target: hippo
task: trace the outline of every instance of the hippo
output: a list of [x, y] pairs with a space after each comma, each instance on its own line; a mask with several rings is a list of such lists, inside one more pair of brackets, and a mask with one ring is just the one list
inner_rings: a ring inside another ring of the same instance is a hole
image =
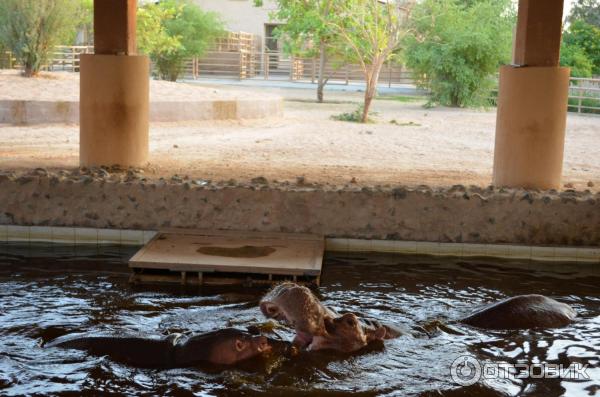
[[83, 350], [93, 355], [102, 356], [106, 355], [115, 361], [142, 368], [177, 368], [193, 366], [204, 363], [229, 366], [270, 352], [272, 348], [271, 341], [264, 336], [252, 334], [248, 332], [232, 328], [227, 328], [211, 332], [189, 336], [181, 334], [172, 334], [162, 339], [156, 339], [136, 337], [90, 336], [79, 336], [74, 338], [70, 335], [60, 337], [46, 344], [44, 348], [57, 347], [71, 349]]
[[[357, 351], [366, 346], [372, 341], [394, 338], [404, 334], [399, 328], [370, 319], [363, 318], [353, 313], [339, 314], [323, 305], [308, 288], [291, 283], [283, 283], [276, 286], [261, 299], [260, 308], [265, 316], [287, 323], [296, 330], [294, 344], [312, 350], [330, 349], [345, 352]], [[542, 295], [522, 295], [503, 300], [479, 310], [459, 320], [460, 323], [480, 328], [504, 330], [512, 329], [555, 328], [569, 325], [576, 316], [576, 311], [569, 306]]]
[[577, 314], [575, 310], [568, 305], [542, 295], [534, 294], [511, 297], [485, 307], [459, 320], [462, 323], [475, 327], [484, 329], [499, 330], [531, 329], [538, 328], [557, 328], [566, 326], [573, 322]]
[[296, 330], [294, 345], [311, 350], [335, 350], [343, 352], [354, 352], [368, 345], [371, 341], [382, 340], [393, 335], [392, 332], [386, 332], [388, 328], [376, 322], [363, 322], [355, 313], [346, 313], [341, 315], [323, 305], [313, 293], [306, 287], [287, 282], [277, 285], [260, 300], [260, 309], [265, 316], [286, 323]]

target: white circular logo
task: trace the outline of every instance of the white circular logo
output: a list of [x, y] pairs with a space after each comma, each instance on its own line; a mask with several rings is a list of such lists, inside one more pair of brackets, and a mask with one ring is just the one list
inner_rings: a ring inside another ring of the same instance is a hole
[[452, 364], [450, 372], [453, 381], [462, 386], [469, 386], [475, 384], [480, 378], [482, 374], [482, 367], [478, 360], [474, 357], [469, 355], [463, 355], [455, 359]]

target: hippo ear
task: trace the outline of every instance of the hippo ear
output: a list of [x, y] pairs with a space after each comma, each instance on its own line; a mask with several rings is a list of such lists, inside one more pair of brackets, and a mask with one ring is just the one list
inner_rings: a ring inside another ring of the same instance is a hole
[[235, 342], [235, 348], [238, 352], [242, 352], [240, 351], [244, 350], [245, 344], [242, 340], [238, 339], [236, 339]]
[[367, 340], [368, 342], [376, 340], [381, 340], [385, 339], [386, 331], [385, 327], [379, 327], [375, 330], [371, 330], [367, 332]]
[[274, 304], [270, 302], [261, 302], [260, 304], [260, 308], [262, 312], [267, 318], [271, 318], [275, 317], [278, 313], [279, 311], [277, 305]]

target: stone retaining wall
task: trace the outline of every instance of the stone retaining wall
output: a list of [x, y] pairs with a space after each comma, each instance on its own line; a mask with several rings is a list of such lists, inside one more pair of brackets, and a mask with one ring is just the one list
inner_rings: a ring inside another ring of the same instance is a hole
[[319, 233], [332, 237], [365, 238], [442, 242], [600, 246], [600, 193], [565, 191], [532, 192], [524, 190], [468, 188], [457, 186], [446, 189], [392, 187], [340, 187], [304, 185], [270, 184], [263, 178], [258, 178], [247, 184], [229, 183], [211, 183], [176, 177], [167, 180], [146, 178], [139, 172], [111, 173], [106, 170], [48, 173], [45, 169], [26, 174], [0, 173], [0, 224], [67, 226], [155, 230], [164, 227], [204, 228]]

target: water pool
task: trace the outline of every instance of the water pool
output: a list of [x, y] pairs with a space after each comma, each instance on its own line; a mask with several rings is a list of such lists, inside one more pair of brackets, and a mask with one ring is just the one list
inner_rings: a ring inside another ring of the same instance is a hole
[[[178, 287], [135, 287], [128, 284], [128, 270], [125, 263], [137, 248], [5, 245], [0, 247], [0, 395], [89, 395], [108, 394], [145, 395], [351, 395], [480, 396], [527, 395], [543, 396], [566, 395], [600, 395], [600, 276], [597, 268], [587, 266], [585, 272], [566, 266], [553, 266], [551, 270], [544, 270], [544, 265], [487, 263], [476, 261], [372, 255], [327, 255], [320, 293], [325, 303], [337, 309], [357, 311], [382, 320], [403, 326], [410, 334], [357, 354], [341, 356], [328, 353], [313, 353], [283, 360], [271, 359], [245, 368], [216, 371], [197, 368], [162, 370], [137, 369], [113, 362], [105, 357], [91, 357], [82, 352], [40, 347], [41, 343], [65, 334], [76, 332], [158, 335], [184, 331], [203, 332], [227, 326], [242, 327], [264, 321], [256, 304], [263, 291], [250, 289], [203, 289]], [[509, 296], [538, 292], [570, 304], [579, 311], [580, 321], [563, 329], [531, 331], [481, 331], [451, 322], [478, 305]], [[486, 364], [577, 363], [587, 366], [588, 379], [486, 379], [469, 386], [459, 386], [449, 375], [453, 360], [467, 354]], [[433, 319], [452, 327], [434, 330]], [[291, 338], [292, 334], [284, 330], [277, 330], [282, 337]]]

